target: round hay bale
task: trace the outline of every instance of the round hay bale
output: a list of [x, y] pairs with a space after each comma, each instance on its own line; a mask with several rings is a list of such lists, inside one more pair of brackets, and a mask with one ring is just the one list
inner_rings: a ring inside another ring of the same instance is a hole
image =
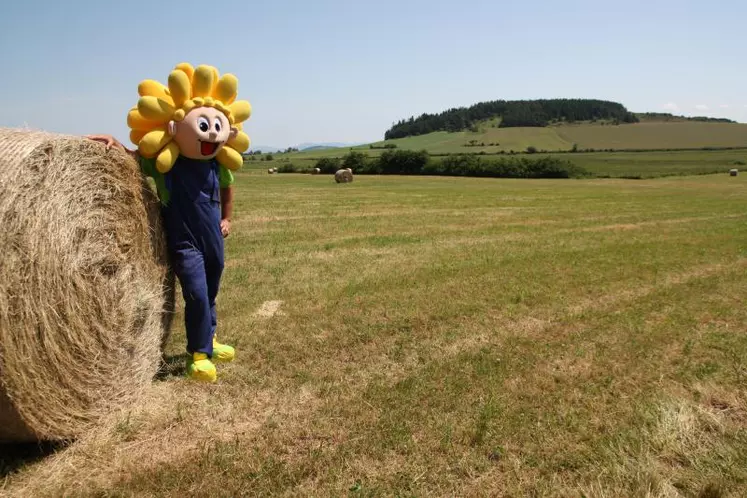
[[63, 440], [79, 436], [112, 411], [134, 402], [156, 373], [160, 360], [160, 347], [172, 315], [167, 298], [174, 291], [163, 286], [170, 277], [157, 198], [144, 179], [135, 161], [125, 154], [86, 139], [29, 131], [0, 128], [0, 295], [0, 441]]
[[335, 174], [335, 181], [338, 183], [349, 183], [353, 181], [353, 176], [351, 170], [347, 169], [340, 169]]
[[730, 176], [734, 177], [738, 176], [738, 169], [731, 169], [730, 172]]
[[312, 170], [312, 174], [315, 175], [317, 175], [321, 173], [321, 169], [319, 168], [315, 168]]
[[268, 174], [273, 174], [275, 173], [275, 169], [273, 168], [269, 168], [268, 170]]

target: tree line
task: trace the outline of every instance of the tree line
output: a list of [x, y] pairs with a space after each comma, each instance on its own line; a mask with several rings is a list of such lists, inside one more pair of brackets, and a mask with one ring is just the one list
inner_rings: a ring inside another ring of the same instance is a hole
[[720, 123], [725, 123], [736, 124], [736, 121], [726, 118], [720, 118], [701, 116], [693, 116], [691, 117], [678, 115], [674, 115], [670, 113], [654, 112], [648, 112], [644, 113], [636, 113], [636, 115], [640, 120], [661, 121], [669, 122], [672, 121], [692, 121], [697, 122]]
[[527, 100], [509, 101], [501, 100], [479, 103], [469, 107], [453, 108], [438, 114], [426, 114], [400, 121], [392, 126], [385, 134], [386, 140], [426, 134], [438, 131], [455, 132], [470, 129], [475, 129], [478, 122], [500, 117], [499, 127], [543, 127], [555, 122], [570, 122], [604, 120], [611, 120], [622, 123], [631, 123], [638, 122], [638, 118], [621, 104], [608, 101], [588, 99], [546, 99], [544, 100]]
[[[466, 154], [455, 154], [437, 158], [431, 157], [427, 151], [397, 150], [389, 150], [376, 157], [371, 157], [363, 153], [353, 151], [341, 158], [327, 157], [318, 159], [313, 167], [325, 174], [333, 174], [341, 168], [351, 168], [354, 174], [393, 175], [418, 175], [517, 178], [576, 178], [590, 175], [587, 171], [569, 161], [553, 157], [506, 156], [502, 157], [490, 157]], [[277, 169], [281, 173], [311, 173], [309, 168], [299, 168], [288, 162]]]

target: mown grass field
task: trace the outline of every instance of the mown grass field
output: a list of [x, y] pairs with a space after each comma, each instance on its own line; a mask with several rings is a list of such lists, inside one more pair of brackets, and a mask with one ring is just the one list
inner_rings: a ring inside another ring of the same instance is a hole
[[630, 125], [610, 126], [599, 126], [589, 125], [556, 127], [555, 129], [560, 137], [571, 144], [577, 143], [579, 148], [606, 149], [664, 149], [714, 147], [747, 147], [747, 125], [730, 123], [684, 122], [645, 122]]
[[[571, 149], [573, 145], [560, 136], [554, 127], [540, 128], [499, 128], [483, 127], [480, 132], [475, 133], [467, 131], [453, 133], [437, 132], [425, 135], [379, 142], [375, 145], [380, 146], [391, 143], [402, 149], [420, 150], [425, 149], [434, 154], [482, 152], [483, 151], [487, 153], [513, 150], [517, 152], [525, 151], [527, 147], [534, 146], [542, 150], [554, 151]], [[484, 145], [465, 147], [472, 140]]]
[[[747, 178], [721, 175], [640, 180], [512, 180], [414, 177], [359, 177], [350, 185], [336, 185], [330, 176], [272, 175], [249, 169], [237, 175], [236, 213], [220, 300], [220, 335], [239, 349], [238, 361], [222, 368], [216, 386], [194, 385], [179, 378], [184, 339], [178, 326], [168, 347], [169, 366], [140, 403], [83, 439], [38, 460], [28, 458], [29, 448], [4, 448], [1, 492], [8, 496], [79, 495], [103, 496], [216, 494], [222, 496], [744, 496], [747, 492], [747, 218], [744, 204]], [[283, 301], [274, 317], [254, 315], [268, 301]]]
[[592, 153], [563, 154], [556, 156], [568, 160], [590, 172], [593, 176], [618, 178], [623, 177], [633, 177], [650, 178], [677, 175], [695, 175], [716, 173], [727, 174], [730, 169], [745, 170], [747, 162], [747, 148], [738, 150], [706, 151], [632, 152]]

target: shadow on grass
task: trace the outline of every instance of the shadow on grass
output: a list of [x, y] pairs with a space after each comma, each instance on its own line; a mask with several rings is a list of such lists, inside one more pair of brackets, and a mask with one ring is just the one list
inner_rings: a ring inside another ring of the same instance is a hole
[[[3, 479], [20, 470], [25, 466], [40, 461], [67, 446], [65, 442], [34, 442], [32, 443], [10, 443], [6, 444], [0, 443], [0, 485]], [[170, 378], [183, 376], [186, 372], [185, 361], [187, 357], [186, 353], [175, 355], [164, 355], [159, 369], [155, 377], [155, 381], [164, 381]]]
[[[65, 448], [66, 442], [35, 442], [33, 443], [22, 443], [0, 444], [0, 481], [6, 477], [23, 468], [24, 466], [38, 462], [60, 450]], [[170, 378], [183, 376], [186, 372], [185, 361], [187, 357], [186, 353], [175, 355], [164, 355], [159, 369], [155, 377], [155, 381], [164, 381]]]
[[180, 377], [185, 375], [186, 371], [186, 365], [187, 353], [175, 355], [164, 355], [162, 361], [161, 365], [155, 377], [155, 380], [160, 381], [164, 381], [174, 377]]
[[38, 442], [34, 443], [26, 443], [0, 444], [0, 480], [19, 470], [27, 464], [32, 464], [45, 458], [65, 447], [65, 443], [55, 442]]

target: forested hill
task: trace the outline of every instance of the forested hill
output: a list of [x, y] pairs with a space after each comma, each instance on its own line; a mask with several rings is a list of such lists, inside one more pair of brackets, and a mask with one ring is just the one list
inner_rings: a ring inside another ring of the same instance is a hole
[[456, 132], [474, 127], [478, 122], [500, 117], [500, 127], [542, 127], [554, 122], [572, 122], [608, 119], [627, 123], [638, 122], [638, 118], [621, 104], [608, 101], [585, 99], [552, 99], [548, 100], [529, 100], [509, 101], [501, 100], [479, 103], [467, 108], [454, 108], [438, 114], [424, 114], [419, 117], [400, 121], [385, 133], [385, 140], [425, 134], [438, 131]]

